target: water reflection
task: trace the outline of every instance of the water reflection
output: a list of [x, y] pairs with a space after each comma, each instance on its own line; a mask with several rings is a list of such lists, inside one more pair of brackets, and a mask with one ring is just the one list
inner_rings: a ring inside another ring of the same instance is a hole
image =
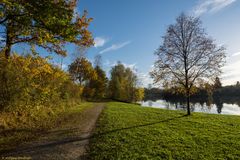
[[[206, 101], [191, 102], [191, 111], [194, 112], [201, 112], [219, 114], [225, 114], [236, 115], [240, 115], [240, 105], [239, 101], [237, 102], [229, 102], [231, 103], [221, 100], [223, 99], [209, 99]], [[173, 110], [186, 110], [185, 103], [186, 102], [180, 101], [173, 101], [160, 99], [155, 101], [150, 100], [144, 101], [140, 104], [143, 106], [147, 106], [157, 108], [161, 108]]]
[[214, 102], [216, 103], [217, 111], [219, 114], [222, 112], [223, 104], [223, 102], [219, 101]]
[[150, 99], [148, 102], [148, 106], [152, 106], [153, 104], [153, 103]]

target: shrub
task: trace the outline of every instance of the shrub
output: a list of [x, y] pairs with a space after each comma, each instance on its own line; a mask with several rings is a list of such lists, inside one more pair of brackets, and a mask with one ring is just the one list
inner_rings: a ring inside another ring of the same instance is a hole
[[45, 105], [58, 105], [63, 100], [71, 98], [79, 98], [81, 95], [81, 89], [78, 85], [71, 81], [68, 74], [57, 67], [52, 65], [48, 62], [48, 58], [43, 58], [38, 55], [33, 55], [29, 54], [22, 56], [17, 54], [13, 54], [9, 59], [6, 59], [2, 53], [0, 56], [0, 84], [1, 82], [0, 91], [0, 104], [1, 110], [15, 110], [16, 108], [20, 109]]

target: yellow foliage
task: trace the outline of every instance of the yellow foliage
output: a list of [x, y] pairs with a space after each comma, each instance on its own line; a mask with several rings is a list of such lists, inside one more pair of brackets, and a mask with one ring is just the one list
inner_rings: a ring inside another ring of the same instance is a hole
[[[33, 106], [43, 105], [47, 103], [55, 103], [52, 101], [59, 101], [62, 99], [67, 98], [74, 97], [78, 95], [80, 97], [82, 91], [80, 89], [78, 90], [70, 89], [79, 87], [71, 81], [69, 75], [63, 71], [49, 63], [48, 60], [37, 55], [30, 55], [22, 56], [17, 54], [13, 54], [9, 59], [5, 59], [4, 54], [0, 54], [0, 80], [1, 84], [0, 89], [0, 109], [17, 107], [22, 106], [28, 106], [29, 103]], [[63, 96], [67, 94], [71, 96]], [[65, 87], [67, 83], [68, 87]], [[71, 92], [74, 90], [74, 93]]]
[[144, 88], [136, 88], [134, 94], [135, 92], [135, 101], [139, 101], [143, 100], [144, 96]]

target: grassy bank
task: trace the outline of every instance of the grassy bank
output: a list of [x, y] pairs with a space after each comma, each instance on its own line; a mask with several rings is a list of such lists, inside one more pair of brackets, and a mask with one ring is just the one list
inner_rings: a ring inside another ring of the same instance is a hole
[[80, 113], [85, 109], [93, 106], [93, 103], [85, 102], [81, 103], [70, 103], [60, 106], [55, 108], [44, 106], [40, 107], [37, 109], [35, 108], [19, 112], [15, 111], [9, 112], [0, 112], [0, 122], [1, 126], [0, 133], [0, 154], [5, 152], [14, 148], [20, 144], [25, 144], [23, 143], [36, 139], [40, 135], [45, 134], [48, 130], [57, 128], [62, 127], [67, 127], [65, 126], [71, 124], [73, 125], [77, 123], [76, 121], [79, 120]]
[[91, 139], [91, 146], [90, 155], [92, 159], [239, 159], [240, 155], [240, 116], [216, 115], [199, 113], [195, 113], [191, 116], [185, 116], [185, 112], [150, 108], [146, 108], [135, 105], [115, 102], [110, 102], [99, 119], [97, 128], [95, 132], [95, 136]]

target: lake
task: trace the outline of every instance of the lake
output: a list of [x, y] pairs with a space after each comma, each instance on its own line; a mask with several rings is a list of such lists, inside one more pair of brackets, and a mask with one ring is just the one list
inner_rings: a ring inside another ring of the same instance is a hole
[[[231, 103], [233, 104], [227, 103], [222, 103], [224, 102], [218, 103], [219, 102], [213, 103], [209, 103], [206, 102], [202, 103], [191, 103], [191, 111], [194, 112], [200, 112], [216, 114], [221, 114], [236, 115], [240, 115], [240, 108], [239, 103]], [[179, 102], [174, 102], [168, 101], [161, 99], [155, 101], [149, 100], [141, 102], [141, 106], [146, 107], [160, 108], [164, 109], [175, 110], [186, 110], [186, 108], [184, 104]]]

